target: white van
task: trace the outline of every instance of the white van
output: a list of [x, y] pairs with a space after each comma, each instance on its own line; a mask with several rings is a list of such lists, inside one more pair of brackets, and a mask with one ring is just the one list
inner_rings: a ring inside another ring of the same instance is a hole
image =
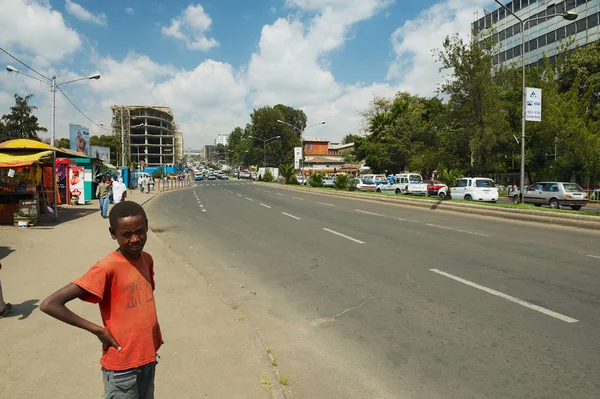
[[465, 177], [458, 180], [455, 187], [452, 187], [450, 191], [452, 199], [471, 201], [497, 202], [499, 197], [498, 191], [495, 183], [491, 178], [477, 177], [472, 178], [470, 177]]
[[423, 182], [422, 176], [420, 174], [412, 173], [401, 173], [394, 176], [395, 180], [395, 184], [400, 184], [401, 194], [426, 195], [427, 193], [427, 184]]

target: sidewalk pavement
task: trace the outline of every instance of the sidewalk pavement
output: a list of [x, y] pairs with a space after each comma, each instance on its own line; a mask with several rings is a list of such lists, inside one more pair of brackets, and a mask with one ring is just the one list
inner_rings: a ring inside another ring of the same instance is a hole
[[[0, 320], [0, 398], [100, 398], [103, 388], [100, 369], [100, 342], [91, 334], [60, 322], [42, 313], [37, 307], [45, 297], [83, 274], [98, 260], [117, 248], [108, 231], [108, 220], [100, 218], [98, 201], [91, 201], [87, 215], [51, 226], [42, 225], [26, 229], [18, 229], [11, 226], [0, 226], [0, 257], [3, 267], [0, 273], [5, 300], [13, 304], [12, 314]], [[157, 310], [165, 343], [159, 352], [156, 381], [156, 398], [263, 398], [282, 397], [282, 391], [276, 380], [258, 332], [244, 322], [244, 314], [226, 305], [205, 279], [150, 231], [145, 250], [154, 256]], [[75, 300], [68, 306], [81, 316], [101, 324], [98, 306]], [[127, 198], [144, 204], [158, 193], [143, 194], [133, 190]], [[261, 376], [265, 371], [274, 387], [269, 390], [261, 385]]]

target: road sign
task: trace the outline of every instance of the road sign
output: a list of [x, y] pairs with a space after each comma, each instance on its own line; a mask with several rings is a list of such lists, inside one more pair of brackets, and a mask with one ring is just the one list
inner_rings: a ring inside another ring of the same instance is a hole
[[542, 90], [539, 88], [534, 88], [526, 87], [526, 115], [525, 117], [526, 121], [536, 121], [541, 122], [542, 114]]
[[301, 160], [302, 158], [302, 147], [294, 147], [294, 159], [297, 160]]

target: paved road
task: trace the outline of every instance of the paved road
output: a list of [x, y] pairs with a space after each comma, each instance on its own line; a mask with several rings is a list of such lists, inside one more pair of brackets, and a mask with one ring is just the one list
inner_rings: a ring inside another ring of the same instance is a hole
[[290, 375], [290, 397], [357, 398], [600, 398], [599, 326], [600, 249], [596, 232], [508, 221], [290, 191], [236, 180], [225, 182], [201, 182], [193, 189], [159, 196], [150, 206], [151, 226], [211, 281], [230, 305], [245, 309], [278, 355], [280, 367]]

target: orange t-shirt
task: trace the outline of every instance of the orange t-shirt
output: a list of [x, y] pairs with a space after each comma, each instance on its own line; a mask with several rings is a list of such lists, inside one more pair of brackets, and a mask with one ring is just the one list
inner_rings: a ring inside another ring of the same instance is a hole
[[101, 260], [84, 275], [72, 282], [90, 293], [79, 298], [85, 301], [99, 304], [104, 327], [108, 329], [121, 347], [121, 351], [111, 347], [106, 351], [102, 351], [101, 365], [108, 370], [119, 371], [141, 366], [156, 360], [157, 351], [163, 343], [160, 328], [158, 322], [153, 292], [155, 287], [154, 281], [153, 258], [147, 253], [143, 252], [139, 259], [131, 259], [124, 257], [121, 253], [114, 251]]

